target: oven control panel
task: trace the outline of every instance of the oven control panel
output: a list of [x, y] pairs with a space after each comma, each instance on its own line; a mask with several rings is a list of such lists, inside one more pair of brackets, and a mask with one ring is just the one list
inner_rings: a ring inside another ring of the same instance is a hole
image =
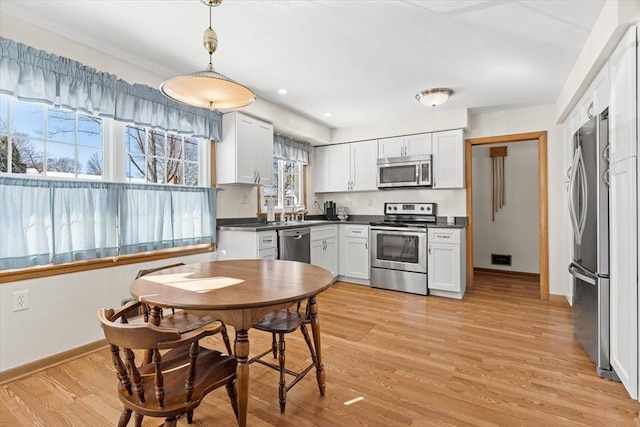
[[436, 215], [436, 203], [403, 203], [389, 202], [385, 204], [385, 215], [412, 215], [416, 216], [427, 215]]

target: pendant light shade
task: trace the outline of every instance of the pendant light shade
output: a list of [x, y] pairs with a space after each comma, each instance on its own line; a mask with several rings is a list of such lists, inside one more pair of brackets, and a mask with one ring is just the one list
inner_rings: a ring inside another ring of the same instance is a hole
[[209, 9], [209, 26], [205, 31], [203, 38], [203, 44], [209, 55], [209, 64], [206, 70], [195, 72], [191, 74], [171, 78], [160, 85], [160, 91], [166, 96], [173, 100], [193, 106], [214, 109], [229, 109], [240, 108], [250, 104], [255, 100], [255, 95], [252, 90], [215, 71], [212, 64], [212, 55], [217, 47], [217, 36], [211, 25], [211, 8], [221, 4], [223, 0], [201, 0]]
[[417, 94], [416, 98], [421, 104], [434, 107], [440, 105], [448, 100], [453, 93], [452, 89], [442, 88], [436, 88], [423, 91]]

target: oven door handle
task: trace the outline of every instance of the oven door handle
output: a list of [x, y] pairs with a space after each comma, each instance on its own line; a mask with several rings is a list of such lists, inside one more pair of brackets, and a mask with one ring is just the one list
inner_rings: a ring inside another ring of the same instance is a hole
[[398, 227], [388, 226], [390, 227], [382, 226], [374, 226], [376, 227], [371, 227], [371, 231], [391, 231], [397, 233], [403, 233], [407, 232], [416, 233], [416, 232], [421, 233], [426, 233], [426, 228], [412, 227]]

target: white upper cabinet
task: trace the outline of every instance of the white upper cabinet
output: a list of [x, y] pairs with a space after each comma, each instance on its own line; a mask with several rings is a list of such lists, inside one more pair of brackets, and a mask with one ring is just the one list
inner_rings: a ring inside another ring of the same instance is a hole
[[316, 147], [314, 151], [314, 166], [315, 192], [368, 191], [377, 190], [376, 178], [377, 140], [359, 142]]
[[329, 167], [327, 146], [317, 146], [313, 148], [313, 161], [312, 166], [314, 173], [314, 187], [316, 192], [327, 192], [329, 188]]
[[405, 152], [404, 156], [421, 155], [428, 155], [432, 154], [432, 133], [426, 133], [424, 134], [410, 135], [404, 137]]
[[400, 136], [401, 137], [395, 137], [380, 139], [378, 141], [378, 154], [379, 158], [399, 157], [403, 155], [404, 149], [404, 137]]
[[351, 148], [350, 152], [351, 158], [351, 191], [372, 191], [377, 190], [377, 169], [378, 147], [377, 140], [372, 140], [368, 141], [363, 141], [350, 144]]
[[465, 184], [464, 145], [464, 134], [462, 129], [453, 130], [433, 133], [432, 149], [433, 147], [432, 163], [433, 171], [432, 188], [436, 189], [451, 188], [464, 188]]
[[625, 158], [637, 155], [637, 141], [636, 137], [637, 125], [637, 69], [637, 43], [636, 26], [630, 28], [612, 55], [609, 60], [609, 77], [611, 84], [611, 94], [609, 116], [610, 163], [615, 163]]
[[339, 144], [326, 147], [327, 149], [326, 154], [328, 162], [328, 179], [329, 183], [327, 191], [349, 191], [349, 186], [351, 173], [350, 144]]
[[419, 155], [428, 155], [432, 154], [432, 133], [425, 133], [421, 134], [403, 136], [379, 139], [378, 142], [378, 157], [381, 158], [397, 157]]
[[216, 145], [216, 160], [217, 184], [231, 184], [272, 185], [273, 153], [273, 126], [269, 123], [257, 119], [239, 112], [235, 111], [223, 115], [222, 122], [222, 141]]
[[609, 77], [609, 67], [605, 65], [594, 80], [591, 86], [592, 98], [592, 105], [590, 113], [593, 116], [600, 114], [609, 106], [611, 87]]

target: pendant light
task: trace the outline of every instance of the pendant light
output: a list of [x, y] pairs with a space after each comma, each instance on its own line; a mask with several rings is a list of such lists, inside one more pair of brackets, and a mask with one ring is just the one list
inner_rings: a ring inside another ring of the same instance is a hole
[[453, 93], [452, 89], [442, 88], [435, 88], [426, 90], [419, 93], [415, 96], [420, 103], [424, 105], [435, 107], [447, 101]]
[[212, 8], [221, 4], [223, 0], [201, 0], [209, 9], [209, 26], [205, 31], [203, 37], [204, 46], [209, 54], [209, 63], [207, 69], [190, 74], [172, 78], [163, 82], [160, 86], [160, 91], [171, 99], [185, 104], [212, 109], [231, 109], [240, 108], [250, 104], [255, 100], [255, 95], [252, 90], [215, 71], [212, 64], [212, 56], [218, 45], [217, 36], [211, 25], [211, 14]]

